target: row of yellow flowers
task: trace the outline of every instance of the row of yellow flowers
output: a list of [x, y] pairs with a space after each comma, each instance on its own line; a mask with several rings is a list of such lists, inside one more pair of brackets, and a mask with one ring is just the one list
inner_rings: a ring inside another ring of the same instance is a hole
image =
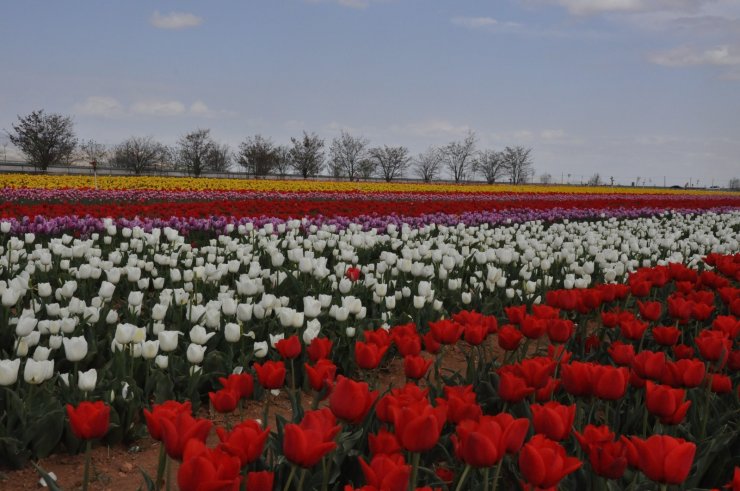
[[21, 174], [0, 174], [0, 191], [4, 188], [44, 188], [48, 189], [69, 188], [91, 188], [97, 185], [98, 189], [150, 189], [171, 191], [176, 190], [208, 191], [219, 190], [242, 191], [313, 192], [327, 191], [334, 192], [429, 192], [452, 193], [567, 193], [590, 194], [690, 194], [695, 195], [716, 194], [732, 194], [718, 191], [631, 187], [542, 185], [424, 183], [408, 182], [355, 182], [324, 180], [292, 180], [213, 178], [162, 177], [152, 176], [98, 176], [96, 182], [92, 176], [43, 175]]

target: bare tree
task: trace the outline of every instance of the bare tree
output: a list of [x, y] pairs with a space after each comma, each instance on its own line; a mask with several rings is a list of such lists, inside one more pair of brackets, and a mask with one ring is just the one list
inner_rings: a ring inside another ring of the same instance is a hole
[[458, 182], [465, 179], [467, 175], [468, 169], [473, 163], [475, 159], [475, 134], [469, 131], [464, 140], [451, 142], [441, 149], [443, 163], [455, 181]]
[[369, 150], [370, 158], [374, 161], [381, 176], [385, 181], [390, 182], [395, 179], [403, 176], [411, 160], [408, 148], [403, 146], [391, 147], [385, 145], [382, 147], [376, 147]]
[[329, 149], [329, 165], [335, 177], [344, 176], [348, 177], [350, 181], [355, 180], [358, 174], [360, 163], [367, 158], [367, 150], [368, 140], [360, 136], [356, 138], [347, 132], [342, 131], [339, 137], [333, 139]]
[[414, 169], [417, 176], [425, 182], [430, 182], [436, 179], [440, 172], [442, 164], [442, 157], [440, 149], [433, 147], [429, 147], [425, 152], [421, 153], [415, 158]]
[[78, 150], [79, 158], [89, 163], [94, 161], [99, 165], [103, 164], [106, 160], [108, 156], [108, 151], [104, 145], [91, 139], [80, 144]]
[[224, 154], [216, 142], [211, 138], [209, 129], [198, 129], [181, 137], [177, 144], [176, 155], [176, 159], [177, 167], [191, 175], [198, 177], [205, 172], [212, 171], [219, 171], [224, 165]]
[[735, 191], [740, 189], [740, 178], [735, 177], [730, 179], [728, 184], [728, 188]]
[[599, 186], [603, 184], [601, 177], [599, 173], [596, 173], [589, 179], [587, 184], [590, 186]]
[[275, 147], [276, 159], [274, 168], [274, 172], [280, 176], [284, 176], [288, 174], [291, 168], [291, 160], [290, 147], [283, 145]]
[[318, 175], [322, 170], [324, 162], [324, 155], [323, 148], [325, 142], [314, 133], [308, 135], [304, 130], [303, 137], [299, 139], [291, 138], [292, 146], [290, 150], [291, 161], [291, 165], [304, 179], [309, 177]]
[[474, 171], [480, 173], [489, 185], [499, 180], [505, 175], [506, 171], [503, 158], [503, 153], [492, 150], [485, 150], [480, 152], [474, 164]]
[[357, 177], [363, 179], [368, 179], [372, 178], [375, 174], [377, 167], [376, 163], [372, 158], [367, 157], [360, 161], [357, 167]]
[[169, 149], [160, 143], [155, 141], [152, 137], [131, 137], [114, 148], [110, 160], [110, 165], [117, 168], [127, 169], [138, 175], [161, 166], [169, 160]]
[[230, 170], [232, 161], [232, 153], [230, 147], [226, 144], [222, 144], [214, 143], [209, 159], [208, 158], [210, 170], [214, 172], [227, 172]]
[[512, 184], [519, 184], [524, 183], [534, 174], [533, 165], [530, 155], [531, 149], [518, 146], [514, 147], [506, 147], [504, 151], [504, 164]]
[[240, 149], [238, 157], [238, 163], [245, 168], [247, 172], [256, 176], [264, 176], [272, 173], [277, 165], [279, 156], [276, 148], [270, 139], [263, 138], [260, 134], [249, 138], [240, 144]]
[[11, 143], [19, 149], [34, 166], [45, 172], [49, 166], [56, 165], [68, 164], [77, 144], [73, 129], [73, 123], [70, 117], [57, 114], [45, 114], [43, 110], [38, 110], [25, 117], [18, 116], [18, 123], [12, 126], [12, 132], [6, 132]]

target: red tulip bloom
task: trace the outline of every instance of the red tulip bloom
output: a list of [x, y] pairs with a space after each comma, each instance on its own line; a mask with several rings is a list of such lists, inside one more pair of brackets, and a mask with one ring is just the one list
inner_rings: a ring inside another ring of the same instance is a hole
[[547, 320], [538, 318], [527, 314], [522, 320], [520, 324], [520, 328], [523, 335], [530, 339], [538, 339], [544, 335], [547, 329], [548, 324]]
[[693, 348], [687, 345], [683, 344], [678, 344], [674, 346], [673, 345], [672, 349], [675, 359], [688, 359], [694, 357], [695, 352]]
[[179, 468], [177, 475], [178, 488], [182, 491], [210, 491], [215, 490], [238, 491], [241, 481], [239, 459], [219, 449], [208, 449], [203, 442], [193, 438], [186, 444], [183, 454], [183, 461]]
[[349, 267], [346, 272], [345, 275], [350, 281], [354, 282], [358, 281], [361, 275], [361, 271], [359, 268], [355, 267]]
[[543, 405], [537, 404], [529, 405], [532, 412], [532, 420], [536, 433], [542, 434], [555, 441], [561, 441], [567, 439], [571, 432], [573, 423], [575, 417], [576, 405], [566, 406], [553, 401]]
[[277, 342], [275, 346], [278, 352], [282, 358], [287, 359], [294, 359], [300, 356], [302, 349], [300, 341], [297, 335], [294, 335], [287, 338], [281, 340]]
[[78, 439], [85, 440], [89, 440], [101, 438], [108, 432], [110, 417], [110, 407], [102, 401], [91, 402], [87, 401], [82, 401], [75, 407], [70, 404], [66, 404], [66, 410], [70, 423], [73, 432]]
[[659, 417], [662, 424], [672, 425], [679, 424], [684, 418], [692, 401], [684, 401], [686, 392], [682, 389], [675, 389], [668, 386], [655, 384], [648, 380], [646, 387], [646, 407], [650, 413]]
[[702, 330], [695, 340], [696, 344], [702, 357], [709, 361], [716, 362], [722, 360], [726, 360], [728, 354], [731, 350], [732, 346], [732, 342], [723, 331]]
[[252, 375], [247, 373], [243, 373], [239, 374], [232, 374], [225, 378], [220, 376], [219, 381], [224, 389], [232, 390], [237, 393], [240, 399], [246, 399], [252, 396], [254, 389], [254, 379]]
[[595, 365], [592, 370], [593, 392], [600, 399], [612, 401], [622, 398], [626, 392], [629, 380], [629, 370], [624, 367], [619, 368], [606, 365]]
[[357, 382], [351, 379], [341, 376], [339, 376], [329, 399], [329, 405], [332, 412], [337, 418], [347, 421], [353, 424], [357, 424], [363, 421], [370, 410], [378, 395], [377, 391], [370, 391], [367, 383], [363, 382]]
[[497, 330], [498, 324], [497, 319], [493, 316], [489, 316], [473, 311], [466, 311], [464, 310], [452, 315], [452, 319], [466, 327], [472, 325], [483, 325], [487, 330], [488, 334], [494, 334]]
[[644, 379], [661, 380], [666, 363], [665, 353], [661, 352], [652, 352], [647, 350], [643, 350], [634, 357], [632, 368], [637, 375]]
[[711, 374], [711, 390], [715, 393], [720, 394], [724, 394], [732, 392], [732, 381], [729, 376], [721, 374]]
[[182, 403], [172, 400], [168, 400], [161, 404], [156, 404], [152, 407], [152, 411], [145, 409], [143, 411], [148, 431], [151, 437], [155, 440], [162, 441], [161, 419], [167, 419], [172, 421], [176, 419], [178, 414], [182, 412], [191, 414], [191, 402], [189, 401]]
[[430, 322], [429, 325], [432, 335], [436, 341], [442, 344], [449, 345], [455, 344], [460, 338], [464, 329], [462, 325], [449, 319], [445, 319], [435, 322]]
[[314, 391], [319, 392], [327, 387], [331, 387], [333, 383], [337, 368], [334, 363], [327, 359], [319, 359], [314, 366], [311, 366], [306, 363], [304, 365], [309, 382], [309, 384]]
[[258, 459], [261, 455], [263, 451], [265, 443], [269, 435], [269, 427], [263, 430], [259, 423], [253, 420], [245, 420], [233, 428], [230, 432], [218, 427], [216, 428], [216, 432], [221, 442], [220, 448], [231, 455], [238, 458], [242, 467]]
[[255, 363], [254, 368], [257, 373], [257, 377], [262, 387], [269, 390], [281, 388], [284, 384], [286, 373], [284, 362], [280, 361], [268, 361], [263, 364]]
[[652, 332], [653, 338], [657, 344], [664, 346], [671, 346], [675, 345], [678, 341], [680, 334], [680, 330], [675, 327], [671, 326], [661, 326], [659, 327], [653, 327]]
[[696, 445], [679, 438], [663, 435], [653, 435], [645, 440], [635, 437], [630, 438], [637, 452], [637, 466], [649, 479], [661, 483], [677, 485], [683, 483], [691, 470], [696, 450]]
[[700, 321], [704, 321], [708, 319], [712, 314], [715, 308], [714, 304], [710, 305], [699, 302], [694, 302], [692, 308], [692, 317], [696, 320]]
[[530, 423], [528, 419], [524, 418], [514, 418], [510, 413], [501, 413], [491, 416], [484, 416], [493, 420], [504, 430], [503, 442], [506, 454], [515, 454], [519, 452], [529, 429]]
[[365, 342], [369, 344], [374, 344], [380, 347], [389, 347], [392, 341], [392, 338], [388, 331], [382, 328], [380, 328], [373, 330], [368, 330], [364, 332]]
[[435, 339], [431, 331], [428, 332], [422, 337], [425, 350], [426, 351], [431, 354], [437, 354], [440, 350], [442, 345]]
[[693, 309], [692, 306], [693, 302], [688, 301], [683, 298], [670, 295], [667, 300], [669, 315], [683, 324], [690, 319], [692, 314]]
[[355, 344], [355, 359], [359, 368], [364, 369], [374, 369], [378, 367], [383, 357], [388, 349], [388, 345], [382, 347], [375, 344], [358, 341]]
[[593, 392], [592, 374], [593, 368], [593, 363], [578, 362], [576, 361], [566, 365], [562, 365], [561, 377], [562, 385], [565, 391], [572, 395], [577, 397], [582, 396], [590, 396]]
[[513, 373], [505, 371], [499, 371], [499, 385], [498, 392], [501, 399], [507, 402], [514, 403], [521, 401], [530, 394], [531, 394], [536, 390], [533, 388], [528, 386], [524, 380]]
[[583, 450], [588, 453], [591, 445], [601, 443], [613, 441], [615, 437], [615, 433], [606, 425], [596, 426], [598, 425], [589, 424], [585, 426], [583, 433], [575, 431], [573, 433]]
[[382, 429], [376, 434], [369, 434], [368, 439], [371, 456], [382, 454], [392, 455], [401, 453], [401, 448], [395, 435], [395, 434], [383, 429]]
[[486, 338], [488, 334], [488, 330], [486, 326], [482, 324], [473, 324], [464, 326], [464, 340], [469, 344], [473, 346], [481, 345]]
[[274, 483], [274, 473], [269, 471], [252, 471], [247, 474], [247, 480], [246, 491], [273, 491]]
[[716, 316], [712, 323], [712, 329], [718, 331], [725, 333], [729, 338], [733, 340], [740, 335], [740, 320], [733, 316], [723, 316]]
[[515, 326], [508, 324], [501, 328], [497, 334], [497, 340], [500, 347], [507, 351], [514, 351], [519, 347], [523, 334]]
[[633, 296], [643, 298], [641, 297], [646, 297], [649, 295], [652, 284], [648, 281], [636, 281], [634, 282], [630, 282], [630, 286], [631, 292]]
[[421, 404], [428, 404], [427, 396], [428, 394], [428, 389], [423, 390], [414, 383], [410, 382], [403, 387], [392, 389], [390, 393], [382, 397], [378, 402], [375, 409], [376, 415], [380, 421], [387, 423], [392, 423], [395, 417], [395, 413], [403, 407]]
[[527, 314], [527, 309], [526, 305], [522, 305], [518, 306], [513, 306], [505, 307], [505, 312], [507, 316], [509, 323], [514, 324], [520, 324], [524, 319]]
[[300, 424], [288, 424], [284, 426], [283, 453], [287, 460], [303, 468], [310, 468], [314, 466], [327, 454], [336, 448], [336, 444], [333, 440], [340, 428], [330, 410], [326, 408], [321, 410], [307, 412]]
[[368, 485], [386, 491], [407, 491], [411, 470], [411, 466], [406, 464], [401, 453], [392, 455], [380, 454], [374, 456], [369, 465], [361, 457], [359, 460], [363, 474]]
[[628, 455], [630, 442], [623, 436], [616, 441], [598, 442], [591, 445], [588, 451], [589, 461], [593, 470], [598, 475], [610, 479], [621, 479], [629, 462]]
[[212, 422], [206, 419], [194, 418], [188, 413], [184, 412], [180, 412], [175, 419], [171, 420], [167, 419], [161, 419], [160, 423], [162, 431], [162, 438], [167, 454], [172, 458], [176, 460], [182, 460], [184, 450], [188, 441], [194, 439], [204, 442], [210, 432], [212, 426]]
[[556, 308], [554, 308], [548, 305], [534, 304], [532, 307], [533, 315], [539, 318], [544, 319], [558, 319], [560, 311]]
[[572, 321], [567, 319], [552, 319], [547, 322], [547, 333], [549, 340], [553, 343], [565, 343], [571, 338], [574, 332], [574, 325]]
[[553, 359], [543, 356], [538, 357], [527, 358], [516, 364], [507, 366], [502, 369], [507, 370], [513, 370], [516, 375], [524, 379], [528, 386], [538, 389], [544, 387], [548, 382], [550, 377], [553, 375], [557, 365]]
[[401, 447], [411, 452], [421, 452], [429, 450], [435, 446], [440, 436], [441, 431], [446, 421], [445, 407], [422, 406], [403, 407], [395, 413], [394, 424], [396, 435]]
[[639, 341], [643, 336], [648, 326], [647, 322], [643, 322], [635, 319], [636, 320], [632, 320], [620, 322], [621, 333], [625, 338], [630, 340]]
[[215, 392], [209, 392], [209, 399], [214, 410], [219, 413], [232, 413], [236, 408], [239, 401], [239, 394], [229, 389], [222, 389]]
[[404, 372], [406, 377], [410, 379], [417, 380], [424, 377], [432, 364], [433, 360], [429, 359], [426, 359], [420, 355], [408, 355], [404, 357]]
[[525, 480], [532, 485], [541, 488], [554, 488], [567, 475], [578, 469], [583, 464], [576, 458], [567, 456], [564, 448], [557, 443], [541, 435], [535, 435], [522, 449], [519, 455], [519, 467]]
[[607, 349], [609, 355], [616, 364], [622, 366], [629, 366], [631, 365], [635, 355], [635, 350], [633, 345], [614, 340]]
[[396, 346], [402, 357], [411, 356], [418, 356], [421, 352], [421, 338], [416, 334], [410, 335], [396, 336], [393, 338]]
[[321, 359], [326, 359], [330, 357], [332, 347], [333, 343], [330, 339], [326, 338], [322, 338], [316, 337], [311, 342], [307, 348], [307, 353], [311, 361], [315, 363]]
[[662, 304], [659, 302], [644, 302], [638, 301], [637, 303], [639, 308], [640, 316], [644, 319], [648, 321], [657, 321], [661, 317], [662, 311]]
[[464, 386], [444, 386], [445, 399], [437, 398], [437, 405], [445, 405], [447, 409], [447, 420], [452, 423], [458, 423], [464, 420], [468, 419], [477, 421], [482, 414], [482, 410], [476, 401], [476, 395], [471, 384]]
[[695, 359], [682, 359], [675, 362], [666, 363], [666, 366], [661, 383], [675, 387], [693, 388], [699, 386], [705, 378], [706, 370], [706, 366], [701, 360]]
[[612, 328], [616, 327], [619, 321], [619, 316], [618, 312], [607, 311], [601, 313], [601, 318], [603, 326], [608, 328]]

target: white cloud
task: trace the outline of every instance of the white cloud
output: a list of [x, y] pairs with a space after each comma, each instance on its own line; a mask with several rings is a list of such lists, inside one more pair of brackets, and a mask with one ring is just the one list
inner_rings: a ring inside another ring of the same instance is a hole
[[651, 55], [649, 58], [651, 62], [664, 66], [679, 67], [703, 65], [728, 66], [740, 65], [740, 49], [727, 45], [721, 45], [709, 49], [701, 50], [685, 46], [671, 50]]
[[105, 96], [90, 96], [80, 103], [74, 105], [73, 109], [76, 113], [87, 116], [106, 117], [114, 117], [123, 114], [124, 110], [120, 102], [114, 98]]
[[496, 26], [500, 22], [493, 18], [489, 17], [467, 17], [459, 16], [451, 18], [451, 22], [455, 25], [473, 29], [478, 28]]
[[394, 133], [426, 138], [456, 138], [464, 136], [471, 128], [467, 125], [456, 125], [446, 120], [438, 119], [432, 119], [424, 121], [402, 125], [392, 125], [390, 130]]
[[546, 0], [551, 4], [556, 4], [568, 10], [571, 14], [578, 15], [588, 15], [606, 13], [626, 13], [660, 11], [689, 12], [697, 12], [706, 4], [711, 3], [712, 0]]
[[164, 101], [151, 100], [147, 101], [142, 101], [134, 103], [131, 108], [132, 113], [151, 116], [177, 116], [185, 113], [186, 109], [185, 105], [181, 102], [177, 101]]
[[150, 24], [155, 27], [161, 29], [177, 30], [195, 27], [202, 23], [202, 18], [190, 13], [180, 12], [172, 12], [165, 14], [161, 14], [156, 10], [150, 19]]
[[566, 132], [561, 129], [546, 129], [541, 132], [541, 138], [545, 140], [556, 140], [564, 138], [566, 136]]

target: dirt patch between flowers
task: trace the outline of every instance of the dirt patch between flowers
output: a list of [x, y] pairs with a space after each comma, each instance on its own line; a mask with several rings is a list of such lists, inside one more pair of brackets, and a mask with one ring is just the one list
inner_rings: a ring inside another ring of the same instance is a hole
[[[151, 477], [155, 477], [161, 443], [146, 436], [129, 447], [121, 445], [95, 447], [92, 452], [91, 481], [89, 487], [90, 491], [134, 491], [145, 488], [142, 471]], [[54, 473], [58, 487], [66, 491], [81, 490], [84, 464], [84, 454], [72, 455], [65, 453], [57, 453], [36, 462], [47, 473]], [[38, 472], [31, 466], [18, 470], [3, 469], [0, 462], [0, 491], [17, 491], [43, 490]], [[388, 387], [398, 387], [404, 385], [405, 379], [402, 360], [395, 358], [385, 367], [379, 370], [377, 385], [381, 391]], [[441, 369], [464, 373], [466, 366], [465, 349], [462, 343], [452, 348], [446, 348]], [[291, 414], [291, 405], [286, 391], [281, 391], [278, 396], [267, 394], [270, 399], [270, 427], [275, 428], [275, 414], [288, 418]], [[263, 417], [264, 401], [246, 401], [242, 415], [243, 419], [259, 419]], [[225, 426], [229, 422], [234, 424], [241, 420], [237, 413], [229, 415], [210, 414], [204, 409], [199, 417], [208, 417], [217, 425]], [[500, 350], [493, 335], [486, 340], [487, 348], [492, 350], [494, 356], [499, 356]], [[214, 447], [219, 441], [213, 430], [206, 444]], [[309, 409], [312, 401], [310, 394], [305, 394], [302, 399], [304, 408]], [[176, 477], [176, 467], [171, 476]], [[325, 400], [320, 406], [327, 405]]]

